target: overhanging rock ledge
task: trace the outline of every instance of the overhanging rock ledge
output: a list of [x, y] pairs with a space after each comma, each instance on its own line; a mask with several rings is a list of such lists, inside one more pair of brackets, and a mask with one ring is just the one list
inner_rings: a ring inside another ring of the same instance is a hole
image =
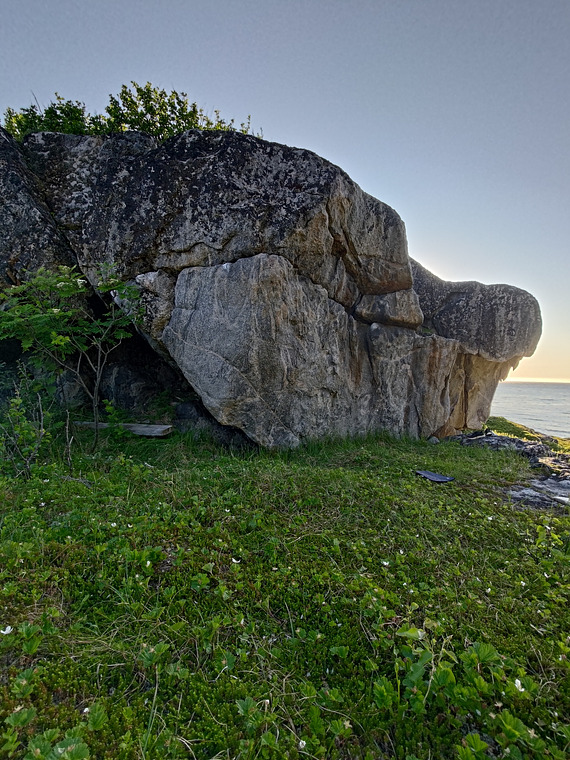
[[119, 277], [138, 283], [145, 309], [144, 335], [159, 355], [178, 367], [217, 422], [241, 429], [255, 442], [267, 447], [294, 446], [305, 439], [334, 435], [349, 436], [380, 430], [413, 436], [445, 435], [486, 421], [496, 385], [521, 358], [534, 352], [541, 330], [540, 310], [534, 297], [512, 286], [443, 282], [408, 257], [404, 223], [393, 209], [363, 192], [342, 170], [309, 151], [292, 148], [238, 133], [192, 130], [160, 144], [140, 132], [100, 137], [39, 133], [17, 145], [3, 130], [0, 134], [0, 278], [6, 287], [27, 269], [75, 262], [96, 289], [101, 265], [112, 266]]

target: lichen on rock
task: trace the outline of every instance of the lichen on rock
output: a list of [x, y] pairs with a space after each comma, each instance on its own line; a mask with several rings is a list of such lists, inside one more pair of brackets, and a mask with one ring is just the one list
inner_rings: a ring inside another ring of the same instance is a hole
[[160, 144], [140, 132], [94, 138], [50, 133], [30, 135], [20, 148], [3, 131], [0, 135], [0, 189], [6, 202], [0, 214], [0, 275], [7, 286], [22, 270], [63, 261], [76, 264], [95, 287], [101, 264], [140, 287], [145, 313], [142, 328], [150, 344], [180, 370], [217, 421], [243, 430], [251, 439], [267, 447], [293, 446], [306, 439], [332, 435], [348, 436], [384, 429], [416, 437], [447, 434], [485, 422], [496, 385], [522, 357], [533, 352], [540, 333], [540, 311], [534, 297], [514, 287], [443, 282], [409, 259], [404, 223], [393, 209], [363, 192], [342, 170], [311, 152], [272, 143], [242, 133], [191, 130]]

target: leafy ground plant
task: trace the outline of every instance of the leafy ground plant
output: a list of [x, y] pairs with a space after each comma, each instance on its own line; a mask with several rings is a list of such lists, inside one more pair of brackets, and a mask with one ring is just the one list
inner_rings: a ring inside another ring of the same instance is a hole
[[101, 313], [95, 314], [87, 299], [91, 292], [86, 280], [73, 268], [61, 266], [54, 271], [41, 269], [31, 275], [23, 282], [0, 293], [0, 340], [13, 339], [19, 341], [23, 350], [42, 373], [51, 372], [56, 376], [66, 374], [75, 380], [90, 401], [95, 425], [94, 448], [97, 444], [99, 429], [100, 387], [109, 355], [129, 335], [132, 324], [137, 321], [139, 313], [138, 303], [139, 295], [137, 288], [121, 282], [110, 273], [100, 273], [98, 289], [101, 294], [109, 296]]
[[[114, 440], [104, 435], [97, 453], [74, 453], [76, 479], [70, 479], [53, 442], [52, 464], [25, 480], [0, 479], [0, 734], [0, 757], [157, 758], [345, 758], [415, 760], [434, 758], [566, 758], [570, 747], [570, 575], [570, 519], [567, 513], [536, 512], [510, 504], [506, 487], [531, 477], [527, 462], [513, 453], [379, 437], [314, 444], [287, 453], [224, 449], [208, 441], [179, 435], [164, 441]], [[414, 475], [417, 468], [453, 475], [452, 483], [434, 484]]]
[[5, 409], [0, 408], [0, 471], [29, 478], [38, 460], [43, 454], [51, 438], [51, 433], [48, 429], [50, 414], [44, 407], [38, 384], [34, 382], [24, 366], [19, 366], [19, 380], [16, 385], [13, 394], [5, 404]]

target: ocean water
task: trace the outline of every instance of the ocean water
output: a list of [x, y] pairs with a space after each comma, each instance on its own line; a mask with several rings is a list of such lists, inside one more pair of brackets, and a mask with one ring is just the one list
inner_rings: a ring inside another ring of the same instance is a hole
[[504, 417], [511, 421], [520, 423], [539, 432], [565, 438], [570, 438], [570, 383], [519, 382], [499, 382], [492, 405], [491, 415]]

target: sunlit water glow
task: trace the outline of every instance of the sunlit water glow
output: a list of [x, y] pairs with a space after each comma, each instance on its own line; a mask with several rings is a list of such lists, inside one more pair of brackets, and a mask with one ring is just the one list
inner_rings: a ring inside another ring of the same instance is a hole
[[517, 422], [540, 432], [559, 437], [570, 438], [570, 383], [540, 382], [519, 382], [513, 381], [500, 383], [496, 391], [491, 410], [491, 415], [504, 417], [513, 422]]

